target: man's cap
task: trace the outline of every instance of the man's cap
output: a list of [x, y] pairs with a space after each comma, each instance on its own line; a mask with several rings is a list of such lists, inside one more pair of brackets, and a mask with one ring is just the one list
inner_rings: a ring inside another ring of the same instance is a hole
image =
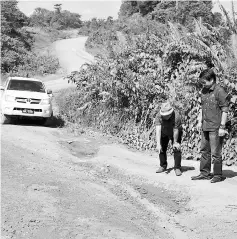
[[166, 116], [171, 114], [174, 110], [170, 103], [171, 102], [164, 102], [166, 103], [162, 103], [160, 111], [160, 115], [162, 116]]

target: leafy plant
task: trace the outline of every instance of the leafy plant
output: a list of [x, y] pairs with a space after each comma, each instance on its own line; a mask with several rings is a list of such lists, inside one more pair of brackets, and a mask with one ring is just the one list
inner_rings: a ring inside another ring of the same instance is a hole
[[30, 51], [32, 42], [32, 38], [27, 32], [22, 29], [22, 27], [28, 24], [28, 18], [18, 9], [17, 5], [17, 1], [2, 1], [1, 4], [1, 59], [2, 57], [1, 64], [1, 70], [4, 74], [4, 72], [9, 72], [13, 68], [19, 65], [23, 64], [22, 57], [26, 55]]
[[82, 26], [81, 15], [80, 15], [76, 13], [70, 13], [72, 12], [66, 10], [62, 11], [52, 11], [42, 8], [36, 8], [33, 13], [29, 18], [30, 22], [30, 26], [46, 28], [44, 27], [51, 27], [51, 28], [63, 30], [64, 29], [79, 28]]
[[[140, 149], [154, 149], [156, 144], [155, 139], [155, 118], [159, 109], [160, 103], [169, 98], [177, 110], [183, 114], [184, 129], [183, 150], [185, 155], [192, 155], [194, 159], [199, 157], [200, 141], [200, 133], [196, 127], [200, 106], [198, 77], [201, 71], [208, 66], [213, 66], [220, 80], [230, 94], [231, 99], [233, 103], [230, 114], [230, 118], [233, 122], [233, 113], [236, 109], [236, 72], [227, 63], [226, 59], [234, 56], [229, 53], [227, 45], [220, 43], [221, 33], [218, 28], [209, 28], [196, 22], [196, 31], [189, 33], [184, 27], [170, 23], [169, 34], [162, 37], [150, 34], [144, 34], [130, 40], [129, 44], [119, 51], [114, 51], [110, 58], [99, 57], [95, 64], [83, 66], [81, 70], [75, 74], [70, 76], [70, 80], [77, 84], [78, 93], [73, 114], [81, 123], [96, 127], [104, 131], [119, 135], [123, 142]], [[230, 151], [224, 150], [224, 158], [226, 159], [236, 155], [233, 146]], [[234, 135], [233, 124], [229, 134]], [[70, 96], [66, 102], [72, 102]], [[72, 116], [67, 116], [70, 121]]]

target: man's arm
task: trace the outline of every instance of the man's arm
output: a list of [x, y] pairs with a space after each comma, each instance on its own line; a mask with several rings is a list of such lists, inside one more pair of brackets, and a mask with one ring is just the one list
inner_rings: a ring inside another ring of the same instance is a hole
[[198, 118], [198, 126], [201, 127], [202, 123], [202, 109], [200, 109], [199, 114], [197, 120]]
[[174, 143], [177, 143], [179, 135], [180, 132], [179, 132], [182, 127], [182, 120], [180, 115], [177, 111], [175, 114], [175, 124], [173, 130], [173, 135]]
[[228, 113], [223, 111], [222, 112], [221, 121], [221, 125], [219, 129], [219, 136], [221, 137], [225, 136], [226, 132], [225, 127], [227, 121], [227, 117]]
[[227, 116], [229, 109], [229, 103], [227, 99], [227, 95], [228, 96], [226, 92], [225, 92], [223, 88], [220, 88], [220, 89], [218, 93], [219, 107], [220, 107], [222, 112], [221, 121], [221, 125], [225, 125], [227, 121]]
[[181, 147], [180, 143], [178, 141], [179, 133], [180, 133], [179, 129], [175, 128], [174, 127], [173, 134], [173, 138], [174, 140], [173, 145], [173, 149], [176, 150], [180, 151]]
[[156, 138], [157, 146], [160, 146], [161, 134], [161, 125], [157, 125], [156, 128]]
[[229, 108], [229, 103], [227, 99], [227, 94], [224, 90], [223, 88], [220, 88], [218, 96], [219, 100], [219, 107], [220, 107], [222, 112], [221, 119], [221, 127], [219, 129], [219, 136], [221, 137], [225, 135], [226, 133], [225, 129], [225, 125], [227, 121], [227, 117]]
[[173, 148], [176, 150], [180, 150], [180, 143], [178, 141], [180, 131], [182, 127], [182, 122], [180, 114], [177, 112], [175, 115], [175, 125], [173, 131], [173, 140], [174, 140], [173, 144]]
[[158, 152], [159, 153], [160, 153], [161, 147], [161, 128], [162, 122], [160, 114], [158, 114], [155, 120], [156, 130], [156, 144], [157, 142], [156, 148]]
[[199, 92], [199, 98], [198, 100], [200, 108], [197, 120], [198, 120], [197, 128], [200, 129], [202, 128], [203, 114], [203, 109], [202, 111], [203, 103], [202, 92], [203, 91]]
[[226, 112], [222, 112], [221, 123], [221, 125], [225, 125], [227, 121], [227, 117], [228, 113]]
[[177, 143], [179, 134], [179, 130], [176, 128], [174, 128], [173, 133], [174, 144]]

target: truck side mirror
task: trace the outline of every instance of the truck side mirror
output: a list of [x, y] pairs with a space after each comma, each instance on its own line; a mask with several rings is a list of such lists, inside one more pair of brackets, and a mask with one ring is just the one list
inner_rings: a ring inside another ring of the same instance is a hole
[[52, 90], [50, 89], [48, 89], [47, 92], [47, 94], [52, 94]]

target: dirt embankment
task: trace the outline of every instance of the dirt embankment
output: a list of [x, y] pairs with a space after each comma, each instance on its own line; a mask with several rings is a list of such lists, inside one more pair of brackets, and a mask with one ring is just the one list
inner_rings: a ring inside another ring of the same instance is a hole
[[[173, 159], [169, 158], [169, 172], [157, 175], [155, 171], [158, 166], [157, 155], [132, 151], [117, 143], [116, 139], [85, 129], [78, 129], [76, 134], [69, 133], [66, 128], [57, 128], [55, 123], [46, 128], [30, 122], [17, 122], [17, 124], [2, 126], [1, 131], [2, 201], [2, 238], [42, 239], [63, 238], [118, 238], [203, 239], [234, 239], [237, 235], [237, 168], [224, 166], [224, 173], [226, 180], [217, 184], [212, 184], [208, 181], [191, 181], [190, 177], [199, 173], [199, 162], [182, 160], [184, 174], [180, 177], [176, 177], [172, 169]], [[69, 72], [78, 68], [86, 60], [93, 60], [84, 51], [85, 38], [77, 38], [59, 41], [55, 46], [62, 66]], [[46, 81], [47, 86], [53, 89], [54, 93], [70, 85], [64, 79]]]

